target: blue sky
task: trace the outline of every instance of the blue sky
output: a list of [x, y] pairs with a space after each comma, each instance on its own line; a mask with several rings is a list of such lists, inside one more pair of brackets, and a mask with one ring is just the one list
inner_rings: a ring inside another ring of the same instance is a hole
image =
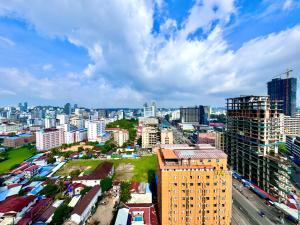
[[132, 107], [141, 106], [145, 101], [156, 100], [159, 106], [175, 106], [202, 104], [217, 106], [224, 106], [225, 98], [245, 94], [266, 94], [266, 82], [288, 68], [294, 69], [294, 76], [298, 76], [300, 69], [300, 0], [239, 0], [204, 0], [192, 1], [170, 0], [154, 0], [104, 1], [95, 0], [89, 1], [53, 0], [43, 4], [37, 0], [20, 1], [13, 0], [0, 4], [0, 105], [13, 105], [27, 100], [31, 105], [62, 105], [66, 102], [77, 103], [82, 106], [95, 107]]

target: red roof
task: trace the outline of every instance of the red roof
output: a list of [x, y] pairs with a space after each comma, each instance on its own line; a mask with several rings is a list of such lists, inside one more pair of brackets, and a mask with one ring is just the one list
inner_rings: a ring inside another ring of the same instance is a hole
[[147, 225], [158, 225], [158, 217], [155, 208], [155, 206], [151, 203], [148, 204], [146, 203], [142, 204], [127, 204], [124, 206], [128, 208], [130, 213], [132, 213], [136, 211], [143, 211], [144, 213], [144, 223]]
[[139, 188], [140, 184], [141, 183], [133, 181], [131, 184], [131, 192], [139, 192]]
[[49, 206], [52, 202], [52, 199], [50, 198], [45, 198], [47, 199], [43, 199], [36, 203], [25, 215], [17, 224], [18, 225], [24, 225], [31, 224], [32, 220], [35, 218], [39, 217]]
[[28, 168], [27, 168], [23, 171], [27, 171], [31, 172], [39, 168], [39, 166], [35, 165], [33, 166], [32, 166]]
[[20, 184], [11, 184], [7, 186], [8, 188], [9, 189], [20, 186], [23, 186]]
[[81, 215], [90, 203], [91, 201], [95, 196], [100, 189], [100, 185], [96, 185], [87, 193], [84, 196], [75, 206], [72, 212], [72, 214], [76, 214]]
[[22, 209], [29, 205], [32, 202], [36, 199], [36, 196], [31, 195], [29, 196], [24, 197], [22, 196], [16, 196], [7, 198], [6, 200], [0, 203], [0, 213], [18, 212], [22, 211]]
[[110, 172], [111, 172], [113, 168], [113, 164], [108, 162], [104, 162], [97, 166], [97, 168], [90, 174], [81, 176], [73, 179], [74, 181], [79, 180], [100, 180], [108, 176]]
[[13, 170], [12, 169], [12, 173], [16, 173], [21, 172], [25, 169], [30, 166], [30, 163], [26, 162], [23, 162], [21, 165]]
[[75, 189], [80, 187], [84, 188], [86, 186], [80, 183], [74, 183], [73, 185], [72, 183], [72, 188]]

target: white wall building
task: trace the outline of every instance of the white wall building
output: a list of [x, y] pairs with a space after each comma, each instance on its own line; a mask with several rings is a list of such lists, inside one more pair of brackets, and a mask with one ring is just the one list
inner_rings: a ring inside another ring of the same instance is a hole
[[56, 126], [56, 119], [54, 118], [46, 117], [44, 121], [45, 124], [44, 125], [46, 129], [51, 128], [57, 127]]
[[36, 146], [38, 151], [48, 150], [52, 148], [58, 147], [65, 143], [64, 136], [64, 130], [60, 128], [61, 129], [57, 129], [51, 128], [53, 129], [47, 129], [41, 130], [36, 132]]
[[23, 128], [22, 127], [20, 124], [12, 123], [3, 123], [1, 124], [0, 125], [0, 134], [15, 133], [16, 133]]
[[69, 123], [69, 116], [65, 114], [58, 114], [56, 118], [57, 118], [59, 126], [60, 125], [61, 125]]
[[87, 140], [87, 129], [83, 128], [84, 129], [79, 129], [65, 132], [65, 143], [67, 144], [71, 144], [77, 142], [79, 142]]
[[147, 103], [144, 104], [144, 109], [143, 107], [144, 113], [144, 117], [156, 117], [156, 105], [154, 101], [149, 107]]
[[105, 130], [106, 124], [105, 126], [105, 121], [101, 120], [97, 121], [88, 121], [86, 122], [86, 126], [88, 134], [88, 141], [97, 141], [99, 136], [101, 136], [105, 134]]
[[100, 185], [96, 185], [98, 186], [94, 186], [75, 206], [71, 214], [71, 221], [75, 222], [77, 224], [84, 224], [86, 220], [89, 216], [90, 215], [93, 208], [94, 208], [99, 196], [101, 195], [101, 190]]

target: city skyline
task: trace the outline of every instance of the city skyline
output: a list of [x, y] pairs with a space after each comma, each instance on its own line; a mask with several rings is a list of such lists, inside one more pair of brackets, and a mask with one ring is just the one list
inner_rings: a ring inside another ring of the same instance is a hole
[[[99, 1], [86, 2], [52, 1], [46, 6], [33, 1], [11, 1], [0, 4], [0, 79], [0, 106], [15, 105], [19, 102], [27, 101], [32, 105], [63, 105], [67, 102], [76, 103], [81, 106], [98, 108], [119, 107], [141, 107], [144, 102], [155, 100], [160, 107], [174, 107], [198, 105], [209, 102], [211, 106], [225, 106], [225, 98], [243, 95], [267, 95], [267, 82], [288, 68], [294, 70], [290, 77], [297, 77], [300, 70], [300, 47], [298, 43], [300, 38], [300, 2], [295, 0], [265, 1], [187, 1], [183, 2], [161, 1], [133, 1], [127, 2], [111, 1], [104, 5]], [[300, 99], [298, 95], [297, 106]]]

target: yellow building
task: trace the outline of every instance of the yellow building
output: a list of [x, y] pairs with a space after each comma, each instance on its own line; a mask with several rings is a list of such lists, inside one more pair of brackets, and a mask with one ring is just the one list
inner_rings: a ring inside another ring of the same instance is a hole
[[173, 136], [173, 130], [171, 129], [162, 129], [161, 132], [161, 144], [172, 144], [174, 143]]
[[231, 173], [227, 168], [227, 156], [223, 151], [214, 149], [177, 150], [167, 149], [159, 149], [158, 153], [158, 200], [160, 215], [160, 222], [164, 225], [230, 225], [231, 221], [232, 183]]

